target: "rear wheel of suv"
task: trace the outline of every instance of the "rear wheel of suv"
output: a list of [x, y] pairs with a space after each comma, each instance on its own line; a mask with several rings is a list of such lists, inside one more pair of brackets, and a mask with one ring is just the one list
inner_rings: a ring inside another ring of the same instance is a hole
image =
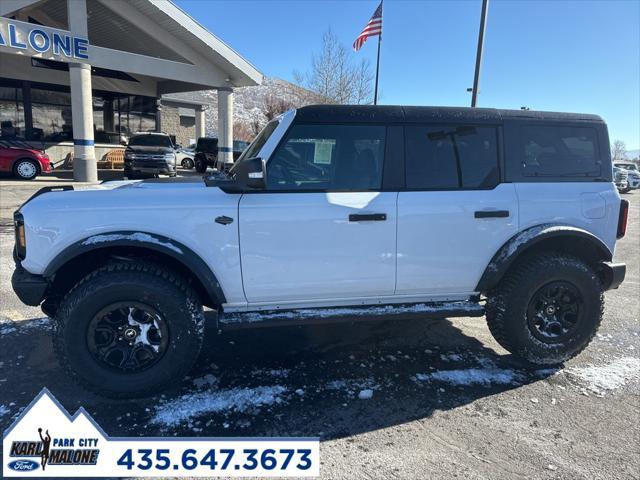
[[580, 353], [589, 343], [595, 334], [601, 322], [604, 305], [604, 296], [599, 278], [590, 267], [577, 257], [553, 252], [548, 252], [531, 256], [512, 267], [495, 290], [488, 295], [487, 309], [487, 320], [490, 331], [498, 343], [507, 350], [533, 364], [548, 365], [560, 364]]
[[38, 174], [40, 170], [39, 166], [36, 161], [26, 158], [24, 159], [20, 159], [15, 162], [13, 168], [13, 172], [16, 177], [23, 180], [31, 180], [35, 179]]
[[148, 396], [181, 379], [192, 367], [201, 349], [204, 329], [204, 316], [201, 302], [186, 281], [176, 274], [155, 264], [124, 262], [104, 266], [85, 277], [64, 297], [56, 313], [56, 329], [54, 343], [58, 359], [67, 372], [85, 387], [99, 394], [114, 398], [128, 398]]
[[199, 156], [198, 155], [195, 159], [195, 170], [199, 173], [205, 173], [207, 169], [207, 167], [206, 160]]

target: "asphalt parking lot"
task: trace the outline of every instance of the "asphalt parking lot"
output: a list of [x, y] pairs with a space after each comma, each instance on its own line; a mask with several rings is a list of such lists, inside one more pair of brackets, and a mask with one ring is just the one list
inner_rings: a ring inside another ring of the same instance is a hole
[[71, 413], [83, 405], [110, 436], [320, 436], [321, 442], [322, 478], [640, 478], [640, 190], [624, 196], [631, 202], [628, 235], [619, 242], [615, 260], [627, 263], [627, 279], [618, 290], [606, 293], [605, 319], [595, 340], [583, 353], [560, 369], [529, 370], [499, 347], [491, 337], [482, 317], [418, 322], [379, 322], [239, 331], [221, 335], [209, 331], [200, 360], [188, 378], [160, 396], [139, 401], [111, 401], [85, 392], [63, 374], [53, 354], [50, 337], [51, 323], [38, 308], [23, 307], [11, 289], [13, 231], [11, 213], [39, 187], [71, 181], [51, 178], [29, 183], [0, 178], [0, 425], [3, 431], [45, 385]]

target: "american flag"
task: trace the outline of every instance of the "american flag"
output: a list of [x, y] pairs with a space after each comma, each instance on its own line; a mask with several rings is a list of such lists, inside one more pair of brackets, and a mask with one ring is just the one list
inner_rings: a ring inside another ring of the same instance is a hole
[[354, 51], [359, 51], [369, 37], [381, 35], [382, 29], [382, 0], [368, 23], [360, 34], [356, 39], [353, 44]]

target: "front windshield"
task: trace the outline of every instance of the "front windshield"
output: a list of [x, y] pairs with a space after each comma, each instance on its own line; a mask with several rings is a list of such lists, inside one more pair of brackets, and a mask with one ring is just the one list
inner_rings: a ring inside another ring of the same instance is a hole
[[140, 135], [131, 137], [129, 142], [129, 146], [138, 146], [153, 147], [158, 146], [171, 148], [172, 146], [171, 141], [169, 137], [164, 135], [153, 135]]
[[240, 157], [239, 156], [238, 162], [257, 156], [260, 151], [277, 127], [279, 123], [279, 119], [274, 119], [266, 125], [263, 129], [248, 147], [244, 151]]

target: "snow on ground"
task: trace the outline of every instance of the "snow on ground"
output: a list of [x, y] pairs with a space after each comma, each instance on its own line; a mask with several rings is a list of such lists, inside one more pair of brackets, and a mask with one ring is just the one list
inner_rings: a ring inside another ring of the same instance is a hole
[[463, 360], [463, 359], [462, 355], [456, 353], [453, 353], [449, 354], [441, 354], [439, 358], [443, 361], [452, 361], [454, 362]]
[[208, 387], [217, 384], [218, 380], [215, 376], [211, 374], [208, 374], [201, 377], [193, 380], [193, 384], [198, 388]]
[[485, 386], [489, 386], [493, 384], [519, 384], [524, 380], [524, 376], [515, 370], [511, 369], [501, 369], [493, 367], [475, 368], [451, 370], [442, 370], [427, 374], [418, 373], [414, 377], [419, 381], [429, 382], [434, 381], [444, 382], [459, 386], [481, 385]]
[[359, 399], [364, 400], [371, 399], [373, 396], [373, 390], [371, 389], [367, 389], [360, 391], [360, 392], [358, 396]]
[[10, 413], [10, 412], [9, 408], [4, 405], [0, 405], [0, 418], [1, 418]]
[[4, 335], [16, 333], [21, 333], [26, 330], [35, 329], [43, 329], [48, 330], [54, 327], [50, 318], [46, 317], [41, 318], [32, 320], [15, 321], [7, 320], [0, 320], [0, 335]]
[[254, 408], [262, 407], [283, 402], [283, 395], [286, 391], [285, 387], [278, 385], [274, 386], [264, 386], [253, 388], [236, 388], [224, 390], [214, 390], [187, 394], [163, 404], [157, 408], [151, 423], [169, 426], [176, 426], [181, 423], [189, 421], [199, 415], [223, 412], [229, 412], [242, 413]]
[[[228, 415], [246, 413], [252, 416], [258, 414], [260, 409], [296, 400], [325, 391], [363, 400], [375, 399], [379, 391], [384, 396], [385, 390], [394, 389], [394, 378], [377, 378], [370, 376], [359, 378], [330, 378], [316, 385], [288, 384], [296, 369], [278, 368], [258, 368], [251, 371], [251, 377], [278, 379], [276, 385], [251, 388], [237, 388], [219, 389], [217, 376], [208, 374], [192, 380], [193, 390], [176, 399], [164, 402], [155, 411], [150, 423], [171, 427], [183, 424], [191, 427], [194, 419], [201, 415], [222, 414], [227, 421], [241, 427], [247, 419], [234, 420]], [[451, 352], [445, 352], [438, 355], [439, 360], [448, 364], [459, 363], [458, 368], [440, 369], [430, 366], [428, 373], [418, 373], [410, 378], [418, 384], [428, 384], [444, 393], [443, 383], [458, 387], [489, 387], [495, 385], [523, 385], [553, 376], [560, 381], [572, 380], [575, 387], [600, 394], [620, 388], [633, 380], [640, 379], [640, 358], [623, 357], [598, 366], [576, 366], [563, 369], [553, 368], [543, 368], [533, 371], [515, 368], [500, 368], [492, 359], [485, 356]], [[394, 357], [394, 362], [412, 358], [399, 353], [400, 357]], [[537, 403], [538, 399], [532, 397], [531, 402]], [[348, 359], [357, 361], [352, 354]], [[379, 357], [385, 361], [388, 357]]]
[[595, 393], [601, 393], [614, 390], [624, 386], [630, 381], [640, 379], [640, 358], [630, 357], [622, 357], [615, 360], [608, 364], [596, 366], [576, 367], [570, 368], [564, 371], [571, 377], [574, 377], [585, 383], [587, 388]]
[[285, 368], [279, 369], [257, 369], [252, 371], [251, 374], [253, 376], [269, 376], [279, 378], [286, 378], [290, 375], [290, 370]]
[[378, 384], [375, 383], [373, 379], [370, 378], [366, 379], [342, 379], [330, 381], [325, 384], [325, 389], [333, 391], [342, 391], [350, 395], [355, 395], [356, 392], [363, 390], [371, 390], [380, 388]]

